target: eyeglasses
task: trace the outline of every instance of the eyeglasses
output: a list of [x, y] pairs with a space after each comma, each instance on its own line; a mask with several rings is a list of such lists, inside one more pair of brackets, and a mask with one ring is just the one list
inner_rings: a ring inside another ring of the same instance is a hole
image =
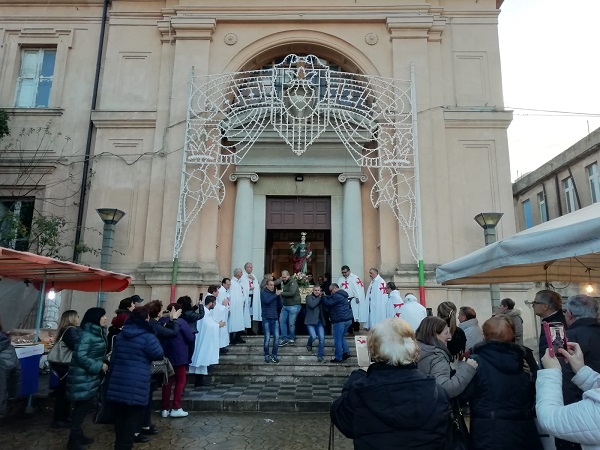
[[530, 303], [533, 305], [544, 305], [547, 303], [534, 301]]

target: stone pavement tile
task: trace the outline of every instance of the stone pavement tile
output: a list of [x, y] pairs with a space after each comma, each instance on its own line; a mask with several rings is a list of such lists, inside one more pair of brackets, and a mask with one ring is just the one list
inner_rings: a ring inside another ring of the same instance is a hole
[[[329, 415], [325, 413], [264, 413], [258, 412], [230, 413], [210, 412], [212, 413], [192, 412], [185, 418], [162, 418], [157, 414], [153, 414], [153, 421], [160, 433], [152, 437], [148, 444], [136, 444], [135, 450], [173, 450], [184, 449], [213, 450], [320, 450], [327, 448], [329, 433]], [[46, 411], [36, 413], [26, 418], [14, 419], [0, 428], [0, 449], [37, 450], [65, 450], [69, 431], [48, 429], [52, 414]], [[89, 446], [89, 450], [104, 450], [112, 448], [114, 441], [114, 428], [110, 425], [96, 425], [89, 420], [83, 425], [86, 433], [97, 441]], [[335, 450], [352, 450], [352, 441], [345, 438], [336, 429], [335, 442]]]

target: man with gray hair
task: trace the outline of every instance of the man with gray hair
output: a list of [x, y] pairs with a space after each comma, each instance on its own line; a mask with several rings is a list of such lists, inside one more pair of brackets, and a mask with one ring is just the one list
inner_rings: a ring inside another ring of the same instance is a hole
[[227, 323], [230, 334], [230, 340], [232, 345], [245, 342], [241, 337], [241, 332], [245, 330], [244, 315], [244, 310], [246, 299], [246, 295], [241, 280], [243, 272], [241, 268], [235, 268], [233, 272], [233, 276], [231, 280], [231, 285], [229, 291], [230, 304], [229, 319]]
[[[582, 294], [569, 297], [563, 305], [563, 310], [568, 328], [566, 332], [568, 341], [578, 343], [584, 355], [585, 364], [595, 371], [600, 373], [600, 325], [598, 321], [599, 303], [595, 298]], [[565, 406], [582, 400], [583, 392], [571, 379], [576, 375], [570, 365], [562, 362], [563, 382], [563, 397]], [[577, 444], [556, 438], [556, 450], [582, 448]]]

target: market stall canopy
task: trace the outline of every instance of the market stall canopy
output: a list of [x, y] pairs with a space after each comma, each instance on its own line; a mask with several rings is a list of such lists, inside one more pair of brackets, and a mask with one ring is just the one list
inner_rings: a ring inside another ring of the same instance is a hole
[[597, 203], [582, 209], [536, 226], [487, 246], [451, 262], [439, 266], [436, 270], [436, 281], [444, 285], [513, 283], [542, 281], [589, 282], [600, 282], [600, 204]]
[[56, 292], [65, 289], [89, 292], [120, 292], [127, 288], [131, 281], [131, 277], [126, 275], [42, 256], [27, 252], [16, 251], [8, 248], [0, 247], [0, 276], [13, 279], [27, 280], [35, 284], [39, 288], [45, 278], [47, 290], [52, 286]]

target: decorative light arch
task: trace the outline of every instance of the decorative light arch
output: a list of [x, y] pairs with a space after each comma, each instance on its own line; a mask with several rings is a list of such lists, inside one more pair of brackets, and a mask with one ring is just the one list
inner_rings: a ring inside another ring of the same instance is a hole
[[225, 195], [225, 186], [222, 179], [229, 165], [239, 165], [263, 132], [276, 132], [299, 158], [324, 132], [335, 132], [358, 166], [367, 170], [374, 181], [370, 196], [373, 207], [387, 203], [406, 234], [412, 256], [418, 261], [417, 214], [418, 181], [414, 179], [418, 171], [416, 156], [416, 134], [414, 76], [411, 69], [411, 80], [399, 80], [334, 71], [314, 55], [302, 56], [290, 54], [280, 63], [266, 69], [198, 77], [192, 76], [188, 109], [181, 189], [174, 252], [174, 260], [178, 256], [190, 225], [208, 200], [214, 198], [220, 205]]

